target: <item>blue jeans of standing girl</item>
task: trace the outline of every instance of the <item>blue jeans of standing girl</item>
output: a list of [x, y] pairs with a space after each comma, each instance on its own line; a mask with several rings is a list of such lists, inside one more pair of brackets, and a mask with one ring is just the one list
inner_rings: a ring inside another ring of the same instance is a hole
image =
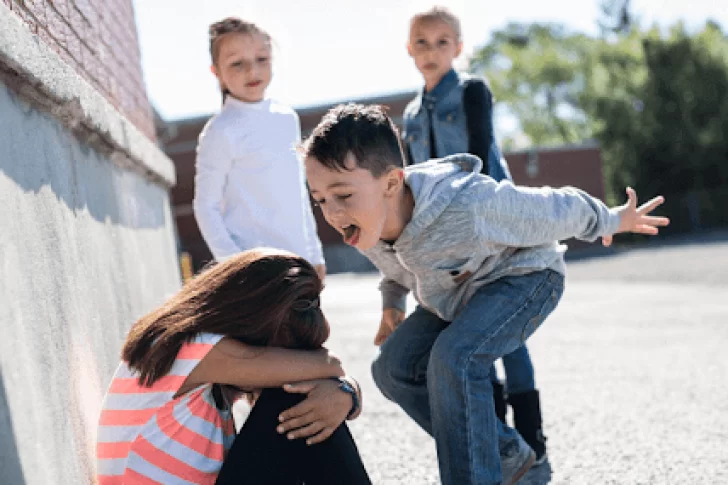
[[506, 277], [480, 288], [453, 322], [446, 322], [420, 306], [400, 324], [381, 347], [379, 355], [372, 365], [374, 380], [384, 395], [402, 407], [405, 412], [436, 440], [441, 480], [444, 485], [495, 485], [501, 482], [500, 452], [518, 438], [515, 431], [505, 426], [497, 419], [493, 403], [491, 376], [492, 364], [499, 358], [520, 348], [556, 306], [563, 292], [564, 276], [551, 270], [543, 270], [526, 275]]

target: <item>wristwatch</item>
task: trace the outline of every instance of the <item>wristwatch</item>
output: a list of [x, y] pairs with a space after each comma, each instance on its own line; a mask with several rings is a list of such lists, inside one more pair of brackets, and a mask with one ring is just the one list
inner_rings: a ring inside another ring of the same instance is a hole
[[352, 384], [344, 378], [340, 377], [331, 378], [338, 382], [340, 390], [348, 394], [352, 397], [352, 407], [350, 411], [347, 416], [347, 419], [350, 419], [359, 409], [360, 404], [359, 400], [359, 396], [356, 390]]

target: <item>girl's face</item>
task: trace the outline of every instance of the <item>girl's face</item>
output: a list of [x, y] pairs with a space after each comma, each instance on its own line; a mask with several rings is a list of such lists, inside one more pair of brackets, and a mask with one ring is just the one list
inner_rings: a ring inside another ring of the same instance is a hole
[[437, 20], [417, 21], [411, 28], [408, 44], [408, 52], [415, 62], [416, 67], [424, 77], [428, 90], [435, 86], [452, 67], [454, 59], [458, 57], [462, 49], [462, 44], [459, 40], [456, 33], [450, 25], [443, 21]]
[[272, 76], [270, 41], [262, 35], [257, 34], [230, 33], [219, 39], [220, 44], [216, 63], [211, 68], [223, 88], [228, 90], [233, 97], [246, 102], [256, 102], [262, 100], [266, 89], [270, 83]]

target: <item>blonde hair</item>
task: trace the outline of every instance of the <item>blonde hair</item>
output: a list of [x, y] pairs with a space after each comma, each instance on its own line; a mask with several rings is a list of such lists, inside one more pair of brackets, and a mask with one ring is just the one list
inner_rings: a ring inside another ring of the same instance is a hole
[[439, 6], [434, 6], [426, 11], [415, 14], [410, 21], [410, 32], [416, 24], [423, 22], [440, 21], [444, 22], [451, 27], [456, 35], [457, 41], [461, 41], [462, 37], [461, 26], [459, 18], [453, 14], [450, 10], [445, 7]]

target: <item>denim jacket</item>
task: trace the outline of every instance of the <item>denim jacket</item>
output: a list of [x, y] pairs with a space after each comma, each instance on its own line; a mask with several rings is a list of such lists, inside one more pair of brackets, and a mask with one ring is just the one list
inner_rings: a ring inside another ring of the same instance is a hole
[[[403, 139], [410, 152], [413, 163], [420, 163], [431, 159], [430, 134], [430, 116], [433, 116], [432, 128], [436, 144], [435, 151], [437, 158], [460, 153], [467, 153], [469, 147], [463, 96], [466, 85], [473, 77], [467, 74], [459, 73], [451, 69], [431, 91], [427, 93], [422, 90], [406, 107], [404, 113], [404, 126]], [[502, 156], [494, 135], [491, 122], [491, 144], [487, 160], [482, 161], [488, 164], [489, 175], [496, 180], [511, 179], [506, 162]]]

